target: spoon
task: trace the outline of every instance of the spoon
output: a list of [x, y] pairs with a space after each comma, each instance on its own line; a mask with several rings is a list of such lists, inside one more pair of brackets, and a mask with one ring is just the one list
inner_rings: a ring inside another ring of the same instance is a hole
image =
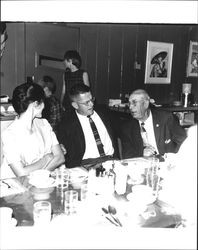
[[7, 185], [9, 189], [10, 188], [12, 187], [7, 183], [5, 181], [1, 180], [2, 182], [3, 183]]

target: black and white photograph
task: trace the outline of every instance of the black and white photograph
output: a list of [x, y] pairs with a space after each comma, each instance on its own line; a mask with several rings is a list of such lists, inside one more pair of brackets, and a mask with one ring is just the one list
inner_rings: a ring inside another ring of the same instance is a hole
[[30, 0], [16, 1], [2, 0], [1, 5], [1, 14], [0, 121], [0, 250], [43, 249], [197, 249], [197, 133], [198, 111], [198, 19], [197, 1], [178, 1], [88, 0], [60, 1]]

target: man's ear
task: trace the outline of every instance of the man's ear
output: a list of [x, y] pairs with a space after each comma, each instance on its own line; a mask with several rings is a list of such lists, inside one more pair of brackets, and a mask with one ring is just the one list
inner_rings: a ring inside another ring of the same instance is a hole
[[73, 108], [77, 110], [78, 108], [78, 104], [76, 102], [72, 102], [71, 104], [73, 107]]
[[149, 100], [145, 100], [144, 103], [144, 107], [147, 109], [149, 107], [150, 101]]

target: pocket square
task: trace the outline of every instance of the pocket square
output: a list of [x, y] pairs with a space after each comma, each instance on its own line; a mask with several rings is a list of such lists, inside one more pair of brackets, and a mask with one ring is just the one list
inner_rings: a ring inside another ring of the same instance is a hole
[[165, 144], [167, 144], [172, 140], [170, 139], [166, 140], [165, 139]]

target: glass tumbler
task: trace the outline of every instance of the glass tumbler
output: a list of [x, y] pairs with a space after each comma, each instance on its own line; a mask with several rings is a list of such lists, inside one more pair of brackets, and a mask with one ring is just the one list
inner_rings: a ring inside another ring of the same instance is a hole
[[43, 226], [49, 224], [51, 220], [51, 203], [47, 201], [39, 201], [35, 203], [34, 202], [33, 209], [33, 213], [34, 225], [37, 226]]
[[78, 192], [75, 190], [67, 190], [69, 191], [65, 191], [65, 214], [67, 215], [71, 215], [76, 213], [77, 206], [78, 200]]

